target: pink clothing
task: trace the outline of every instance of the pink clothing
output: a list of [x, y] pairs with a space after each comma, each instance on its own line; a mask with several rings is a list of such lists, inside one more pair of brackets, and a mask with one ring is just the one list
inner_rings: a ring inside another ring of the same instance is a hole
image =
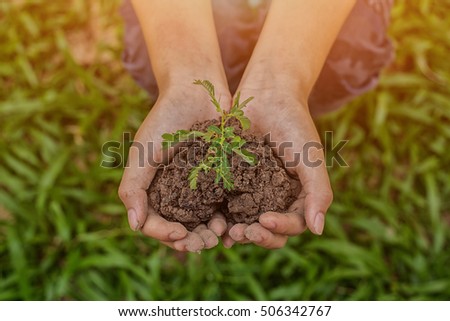
[[[391, 62], [394, 56], [393, 47], [387, 35], [392, 0], [358, 0], [356, 4], [343, 26], [329, 54], [309, 100], [311, 110], [315, 115], [336, 109], [349, 101], [353, 98], [377, 86], [380, 71]], [[257, 41], [271, 0], [213, 0], [214, 17], [225, 70], [231, 91], [235, 91], [237, 87]], [[152, 95], [158, 95], [157, 83], [154, 78], [146, 48], [139, 24], [129, 0], [125, 0], [122, 10], [125, 22], [125, 48], [123, 58], [125, 67], [137, 82]]]

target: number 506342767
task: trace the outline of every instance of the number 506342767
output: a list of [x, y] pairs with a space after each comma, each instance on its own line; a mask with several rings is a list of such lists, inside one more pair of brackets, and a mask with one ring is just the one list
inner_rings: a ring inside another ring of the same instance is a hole
[[269, 317], [278, 316], [293, 316], [300, 317], [325, 316], [325, 317], [329, 315], [332, 306], [318, 306], [310, 305], [308, 306], [261, 306], [260, 316], [271, 316]]

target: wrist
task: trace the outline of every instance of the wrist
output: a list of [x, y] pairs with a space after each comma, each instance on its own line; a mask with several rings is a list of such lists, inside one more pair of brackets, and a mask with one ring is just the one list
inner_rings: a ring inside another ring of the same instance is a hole
[[270, 68], [260, 68], [256, 69], [247, 69], [238, 89], [241, 93], [241, 97], [245, 98], [251, 96], [255, 97], [249, 106], [248, 111], [251, 113], [263, 113], [274, 106], [280, 106], [284, 105], [297, 106], [308, 110], [308, 99], [309, 93], [302, 84], [301, 80], [297, 77], [277, 72]]
[[279, 96], [291, 97], [303, 102], [307, 102], [312, 86], [302, 77], [302, 73], [298, 71], [294, 71], [296, 68], [289, 68], [288, 64], [281, 65], [281, 63], [273, 62], [273, 58], [266, 60], [261, 60], [256, 63], [249, 64], [243, 76], [238, 90], [245, 92], [251, 91], [265, 99], [271, 99], [272, 95]]
[[175, 78], [173, 82], [160, 89], [160, 94], [158, 98], [159, 101], [164, 101], [170, 105], [175, 105], [183, 109], [186, 107], [192, 111], [196, 110], [206, 114], [212, 114], [214, 119], [216, 115], [215, 107], [212, 104], [208, 95], [200, 86], [194, 84], [194, 80], [208, 80], [215, 86], [215, 95], [223, 108], [230, 108], [232, 98], [226, 83], [209, 75], [206, 77], [201, 77], [195, 78], [191, 76], [195, 73], [192, 73], [187, 76]]
[[160, 92], [163, 92], [170, 89], [178, 87], [188, 87], [185, 89], [193, 89], [193, 82], [198, 79], [203, 80], [209, 80], [216, 87], [219, 92], [229, 92], [227, 81], [223, 67], [219, 64], [204, 62], [201, 64], [190, 61], [185, 63], [168, 63], [166, 68], [155, 71], [155, 75]]

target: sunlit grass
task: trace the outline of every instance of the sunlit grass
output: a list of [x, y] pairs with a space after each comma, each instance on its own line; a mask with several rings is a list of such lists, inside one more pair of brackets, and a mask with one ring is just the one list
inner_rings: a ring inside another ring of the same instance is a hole
[[262, 299], [290, 300], [307, 299], [450, 299], [449, 245], [450, 205], [450, 99], [449, 20], [447, 16], [450, 6], [448, 1], [396, 1], [391, 32], [398, 50], [396, 63], [386, 72], [378, 89], [358, 99], [343, 110], [318, 121], [320, 134], [332, 129], [335, 140], [348, 139], [343, 155], [350, 166], [346, 168], [329, 168], [336, 199], [329, 213], [324, 236], [316, 237], [308, 233], [290, 240], [286, 249], [269, 251], [251, 246], [239, 246], [227, 251], [221, 247], [195, 255], [181, 256], [151, 240], [129, 231], [123, 207], [115, 194], [121, 175], [121, 169], [100, 168], [102, 144], [109, 140], [120, 140], [124, 131], [135, 132], [148, 110], [149, 101], [120, 67], [120, 41], [105, 44], [102, 39], [94, 40], [95, 54], [90, 62], [80, 62], [72, 53], [71, 33], [89, 29], [90, 16], [100, 9], [104, 27], [117, 38], [121, 35], [120, 18], [116, 12], [118, 1], [100, 1], [97, 9], [86, 0], [63, 2], [36, 0], [0, 3], [0, 177], [0, 300], [81, 299], [85, 300], [154, 299], [215, 299], [219, 300]]

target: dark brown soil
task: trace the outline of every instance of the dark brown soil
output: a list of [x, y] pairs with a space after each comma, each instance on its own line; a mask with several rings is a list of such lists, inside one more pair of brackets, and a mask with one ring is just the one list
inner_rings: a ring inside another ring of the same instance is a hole
[[[233, 124], [236, 133], [247, 141], [244, 148], [258, 156], [258, 165], [251, 166], [236, 155], [230, 156], [231, 171], [234, 179], [234, 189], [230, 191], [224, 189], [221, 181], [218, 185], [214, 183], [215, 171], [200, 172], [196, 191], [190, 188], [188, 178], [190, 170], [200, 162], [207, 152], [209, 146], [200, 139], [186, 143], [174, 157], [172, 161], [159, 170], [148, 191], [150, 205], [163, 217], [170, 221], [180, 222], [190, 230], [202, 223], [206, 223], [210, 220], [214, 213], [219, 211], [224, 213], [229, 222], [250, 224], [256, 222], [261, 214], [270, 211], [285, 212], [293, 202], [300, 191], [301, 186], [298, 180], [291, 178], [283, 167], [282, 162], [273, 153], [262, 137], [258, 137], [250, 133], [242, 131], [238, 124]], [[194, 124], [190, 130], [205, 131], [208, 126], [219, 123], [216, 119]]]

